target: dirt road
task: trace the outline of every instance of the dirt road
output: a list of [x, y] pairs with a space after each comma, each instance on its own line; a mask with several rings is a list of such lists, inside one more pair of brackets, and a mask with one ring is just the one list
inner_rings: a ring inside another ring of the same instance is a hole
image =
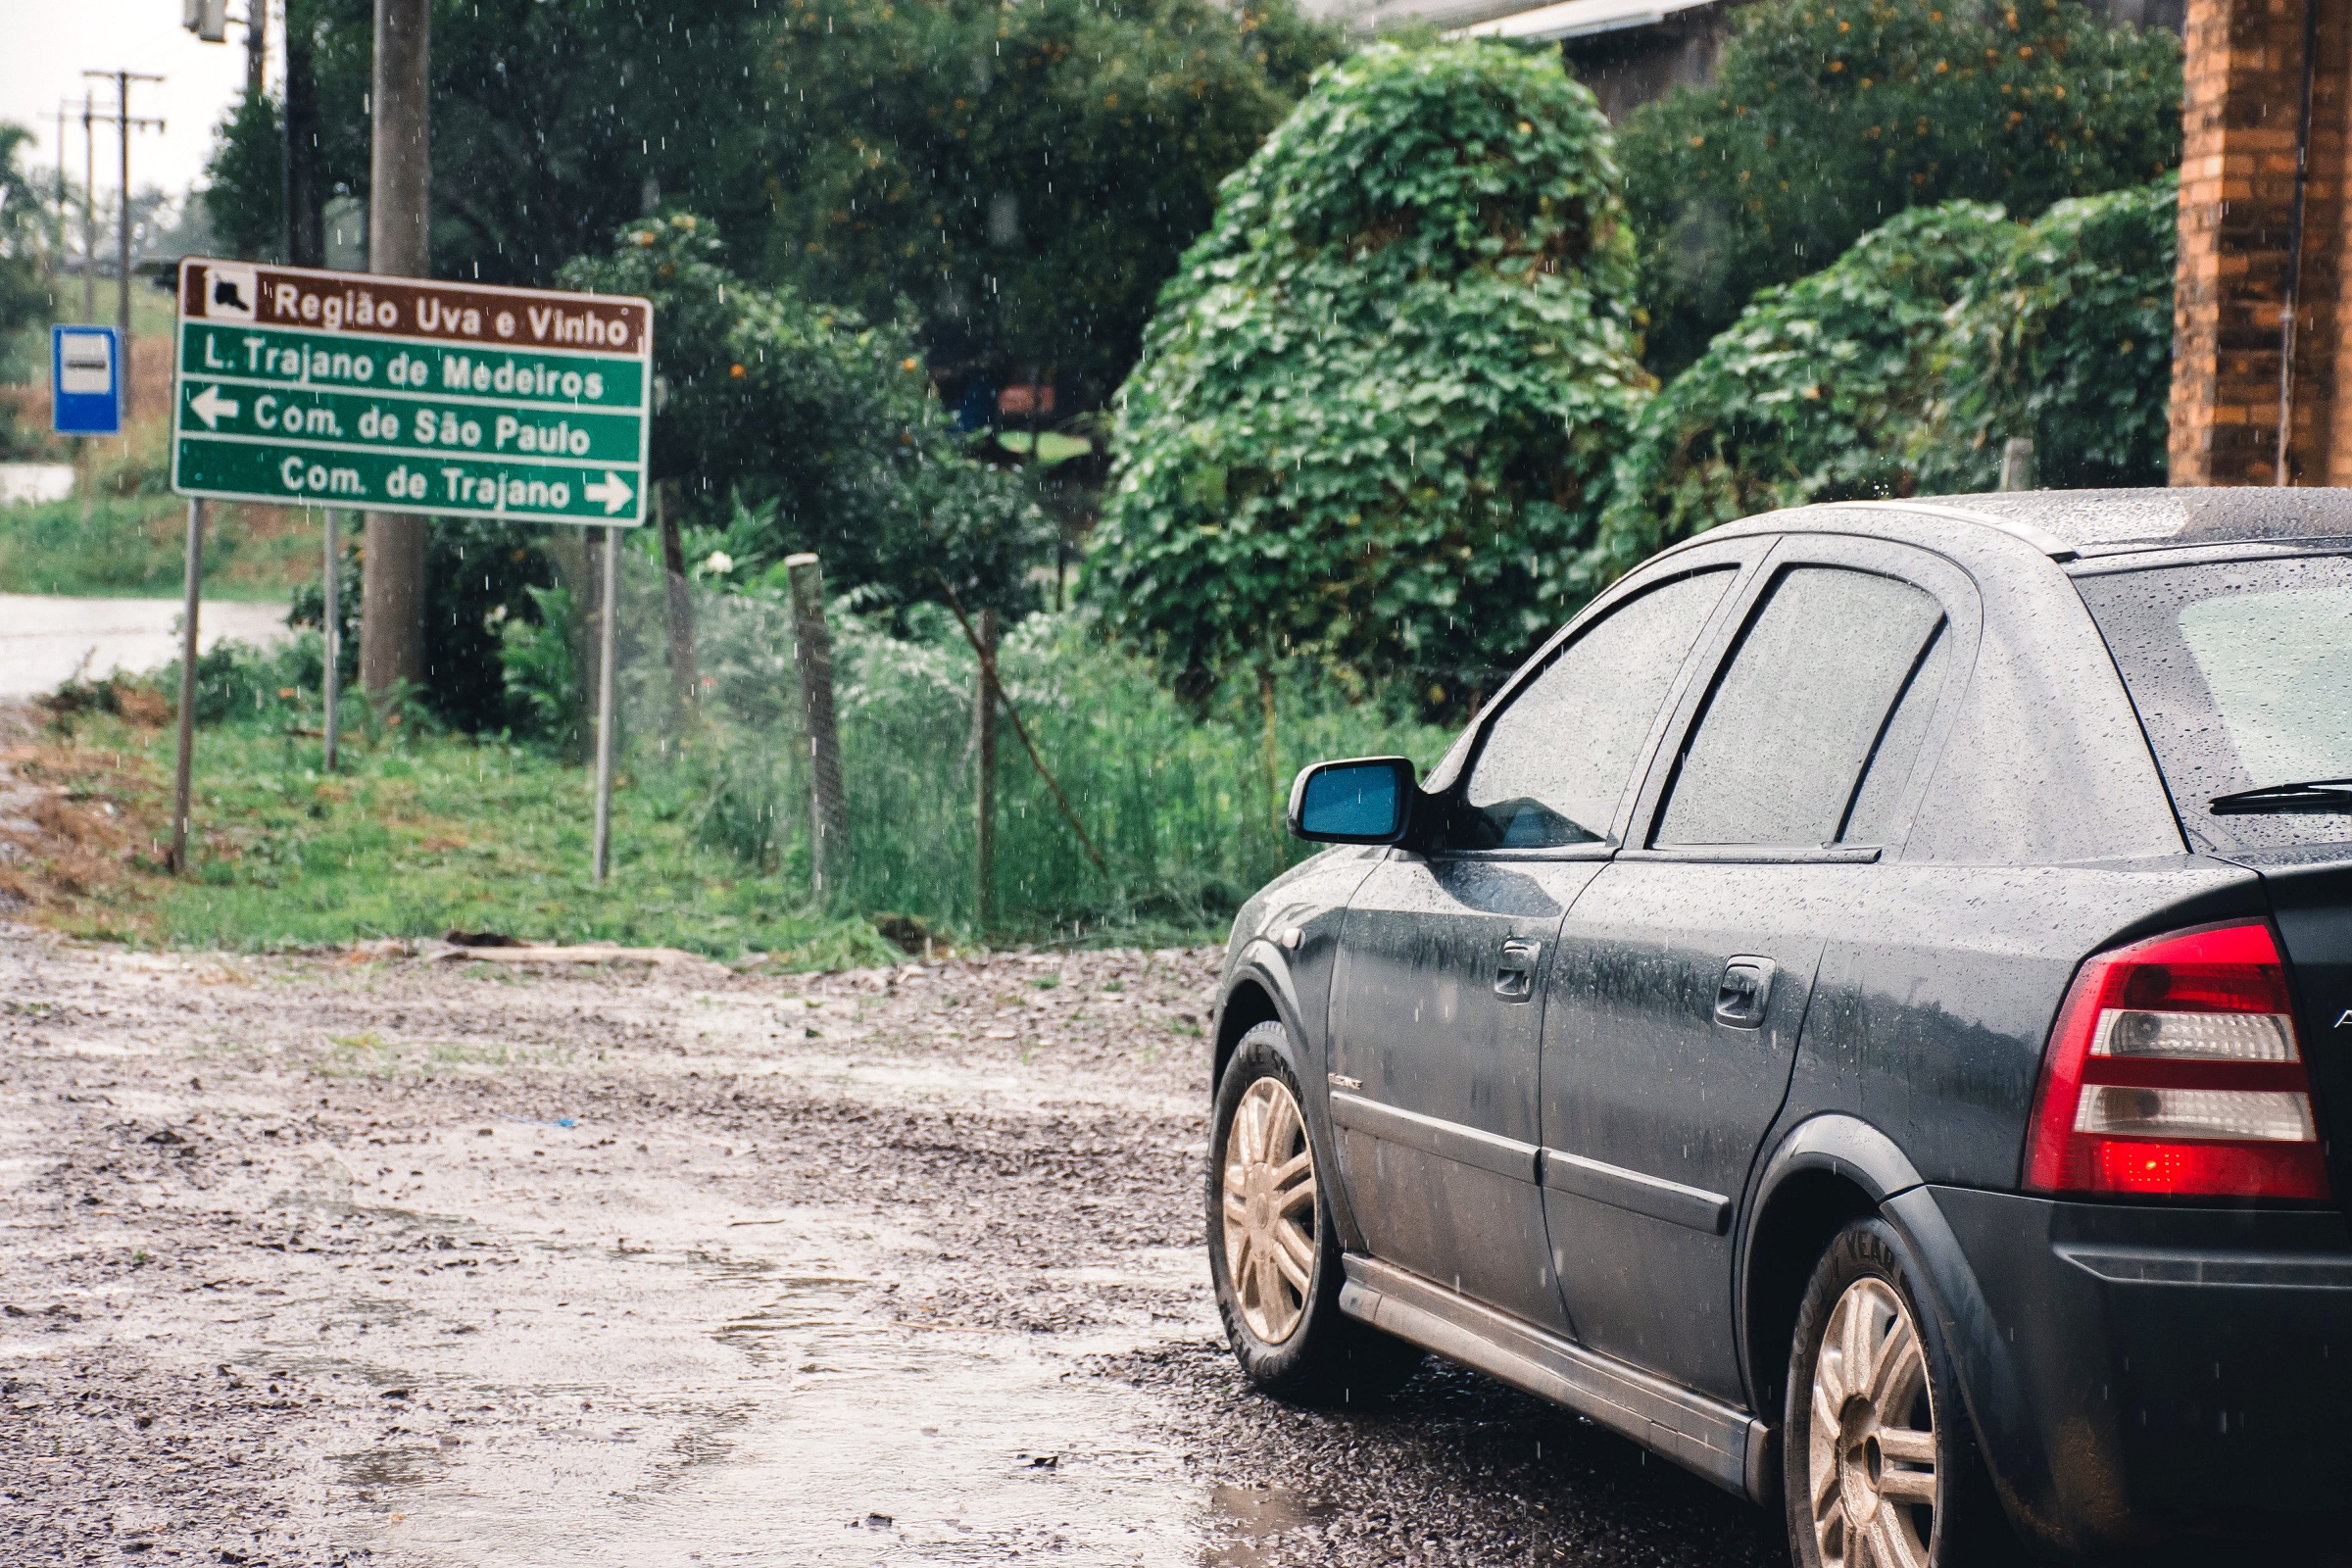
[[1201, 1045], [1215, 956], [1193, 952], [1007, 956], [826, 977], [749, 977], [702, 963], [558, 972], [390, 956], [249, 959], [104, 952], [0, 928], [0, 1561], [455, 1564], [920, 1563], [1741, 1563], [1778, 1561], [1765, 1517], [1569, 1416], [1435, 1363], [1383, 1409], [1296, 1412], [1243, 1391], [1217, 1337], [1198, 1242], [1205, 1091]]
[[[0, 697], [27, 697], [48, 692], [74, 675], [97, 680], [115, 672], [139, 673], [162, 667], [179, 658], [181, 639], [176, 627], [183, 609], [180, 599], [84, 599], [0, 593]], [[207, 651], [224, 638], [267, 648], [288, 637], [285, 605], [206, 600], [198, 612], [200, 647]]]

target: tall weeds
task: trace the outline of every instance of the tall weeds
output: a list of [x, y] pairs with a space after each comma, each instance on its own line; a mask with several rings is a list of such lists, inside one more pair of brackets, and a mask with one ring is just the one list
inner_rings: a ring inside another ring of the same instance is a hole
[[[1187, 710], [1140, 660], [1107, 642], [1091, 612], [1031, 615], [1006, 634], [998, 664], [1005, 692], [1107, 864], [1092, 865], [1007, 723], [999, 742], [996, 910], [1007, 930], [1042, 936], [1111, 928], [1196, 932], [1222, 922], [1254, 887], [1298, 858], [1266, 782], [1265, 722], [1257, 688], [1232, 691], [1201, 714]], [[868, 612], [852, 594], [832, 610], [838, 714], [852, 831], [846, 862], [827, 872], [834, 906], [968, 931], [977, 911], [974, 711], [977, 662], [953, 620], [934, 607]], [[699, 793], [702, 837], [775, 879], [779, 898], [811, 899], [807, 755], [787, 608], [778, 598], [697, 592], [698, 699], [682, 729], [671, 716], [659, 621], [640, 618], [621, 687], [637, 770], [662, 772]], [[1301, 664], [1277, 676], [1273, 743], [1280, 780], [1317, 757], [1397, 752], [1431, 764], [1451, 737], [1375, 700], [1348, 702]], [[651, 581], [634, 581], [623, 613], [661, 614]]]

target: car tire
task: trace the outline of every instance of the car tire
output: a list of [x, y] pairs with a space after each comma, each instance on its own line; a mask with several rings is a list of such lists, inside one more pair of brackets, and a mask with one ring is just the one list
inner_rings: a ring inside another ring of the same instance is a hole
[[1814, 1269], [1792, 1335], [1782, 1435], [1783, 1490], [1792, 1560], [1800, 1568], [1954, 1568], [2018, 1560], [2019, 1550], [1998, 1511], [1938, 1321], [1925, 1308], [1924, 1273], [1897, 1230], [1873, 1216], [1850, 1223], [1832, 1241]]
[[1287, 1033], [1278, 1022], [1253, 1026], [1238, 1043], [1217, 1088], [1206, 1176], [1206, 1233], [1212, 1279], [1225, 1333], [1244, 1374], [1261, 1391], [1302, 1404], [1363, 1403], [1386, 1398], [1423, 1360], [1423, 1352], [1340, 1312], [1341, 1247], [1324, 1187], [1329, 1168], [1304, 1119], [1305, 1098], [1291, 1060]]

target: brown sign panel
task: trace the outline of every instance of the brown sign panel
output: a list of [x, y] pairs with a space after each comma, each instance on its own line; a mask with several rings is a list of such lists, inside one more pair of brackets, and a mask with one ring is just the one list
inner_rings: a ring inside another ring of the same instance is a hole
[[645, 357], [650, 341], [651, 307], [643, 299], [440, 282], [373, 274], [333, 272], [264, 265], [211, 261], [180, 269], [180, 316], [188, 319], [468, 344], [494, 348], [569, 350]]

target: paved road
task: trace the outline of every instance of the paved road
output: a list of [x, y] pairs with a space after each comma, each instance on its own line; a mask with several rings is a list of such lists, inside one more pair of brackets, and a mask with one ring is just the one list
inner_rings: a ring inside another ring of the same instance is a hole
[[0, 928], [0, 1562], [181, 1561], [410, 1564], [991, 1563], [1032, 1558], [1080, 1564], [1526, 1563], [1737, 1565], [1780, 1561], [1764, 1516], [1578, 1420], [1437, 1364], [1383, 1407], [1300, 1412], [1245, 1391], [1217, 1338], [1198, 1245], [1208, 953], [1007, 956], [825, 978], [742, 976], [711, 966], [549, 973], [397, 956], [261, 959], [122, 955]]
[[[0, 698], [30, 696], [50, 691], [78, 670], [93, 678], [115, 672], [141, 673], [172, 662], [179, 656], [181, 600], [86, 599], [0, 593]], [[203, 601], [198, 618], [200, 647], [208, 650], [224, 637], [266, 647], [287, 636], [284, 605]]]

